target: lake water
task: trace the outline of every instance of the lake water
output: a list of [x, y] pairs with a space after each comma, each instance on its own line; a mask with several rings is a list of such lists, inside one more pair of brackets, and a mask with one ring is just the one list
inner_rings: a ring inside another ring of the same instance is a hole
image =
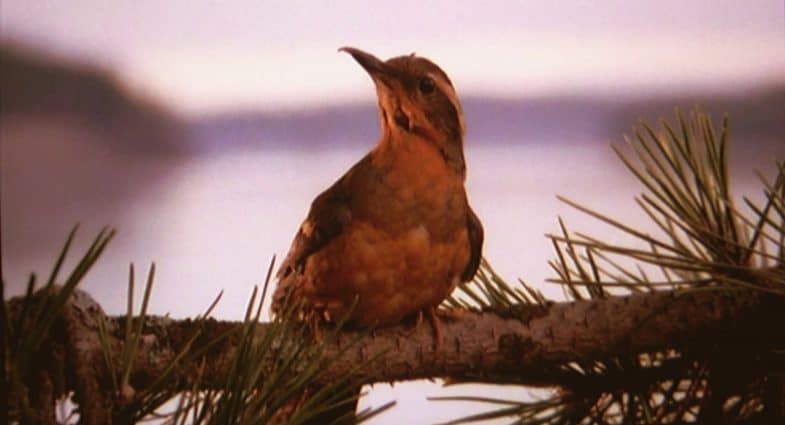
[[[110, 315], [122, 314], [125, 308], [128, 263], [135, 261], [139, 277], [151, 261], [156, 261], [157, 275], [149, 313], [182, 317], [193, 316], [204, 310], [222, 289], [225, 293], [214, 314], [221, 319], [240, 320], [253, 286], [261, 283], [272, 255], [283, 257], [313, 198], [365, 153], [361, 147], [304, 151], [235, 151], [176, 159], [145, 159], [91, 178], [121, 186], [134, 186], [133, 195], [119, 200], [106, 196], [88, 196], [22, 213], [12, 213], [7, 202], [24, 202], [24, 196], [55, 197], [65, 189], [54, 182], [44, 182], [40, 193], [14, 191], [7, 179], [16, 177], [4, 170], [3, 273], [10, 294], [21, 293], [27, 274], [34, 270], [45, 276], [70, 226], [81, 220], [80, 250], [103, 224], [113, 225], [119, 233], [93, 271], [88, 275], [82, 288], [90, 292]], [[554, 257], [551, 245], [544, 235], [558, 230], [557, 217], [561, 215], [572, 228], [618, 240], [605, 226], [556, 201], [557, 193], [643, 228], [648, 228], [631, 198], [641, 190], [604, 143], [572, 143], [471, 147], [467, 149], [468, 173], [467, 187], [471, 203], [484, 224], [486, 237], [484, 256], [508, 279], [522, 278], [553, 298], [561, 298], [561, 288], [543, 282], [552, 275], [546, 262]], [[395, 398], [399, 406], [373, 422], [379, 424], [437, 422], [471, 413], [471, 405], [463, 403], [426, 402], [426, 396], [468, 394], [512, 398], [524, 393], [508, 388], [489, 390], [470, 385], [442, 390], [437, 383], [419, 382], [391, 386], [376, 385], [361, 405], [378, 405]], [[765, 167], [773, 160], [770, 154], [742, 158], [737, 187], [742, 195], [758, 192], [751, 168]], [[4, 154], [4, 168], [15, 159]], [[25, 246], [27, 241], [36, 240], [35, 249]]]

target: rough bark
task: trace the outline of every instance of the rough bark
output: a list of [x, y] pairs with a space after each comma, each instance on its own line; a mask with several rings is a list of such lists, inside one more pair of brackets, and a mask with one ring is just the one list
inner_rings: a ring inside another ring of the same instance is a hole
[[76, 290], [62, 314], [65, 341], [63, 345], [66, 353], [67, 371], [73, 386], [74, 400], [80, 407], [79, 411], [81, 424], [107, 424], [112, 422], [112, 398], [111, 389], [107, 386], [111, 381], [103, 353], [98, 331], [98, 320], [101, 320], [104, 313], [100, 306], [85, 292]]
[[[771, 325], [785, 322], [785, 298], [749, 291], [701, 291], [688, 293], [661, 292], [594, 300], [525, 307], [499, 315], [491, 312], [464, 312], [457, 317], [443, 320], [441, 347], [434, 353], [434, 334], [430, 326], [423, 324], [412, 330], [411, 324], [379, 329], [365, 336], [328, 369], [322, 378], [327, 382], [350, 373], [358, 373], [363, 383], [387, 382], [439, 377], [483, 379], [504, 376], [516, 376], [519, 383], [534, 385], [559, 385], [565, 377], [557, 367], [567, 362], [608, 358], [670, 348], [699, 352], [716, 349], [717, 345], [743, 345], [748, 350], [785, 345], [785, 327]], [[106, 386], [110, 379], [104, 366], [97, 325], [102, 310], [86, 293], [77, 291], [63, 314], [63, 339], [67, 351], [62, 368], [72, 372], [65, 385], [76, 394], [84, 423], [107, 423], [112, 400]], [[150, 317], [146, 323], [144, 340], [131, 377], [134, 387], [142, 388], [156, 377], [196, 330], [195, 321]], [[225, 370], [235, 339], [228, 338], [207, 352], [203, 381], [208, 386], [217, 381]], [[234, 327], [237, 323], [208, 320], [204, 325], [199, 341], [208, 341]], [[343, 329], [331, 349], [336, 351], [356, 338], [361, 331]], [[374, 367], [352, 372], [358, 363], [378, 355]], [[190, 371], [183, 370], [180, 377], [186, 390]], [[125, 318], [108, 318], [119, 330]], [[118, 338], [110, 344], [118, 351], [122, 340]], [[261, 335], [267, 327], [263, 323], [257, 331]]]

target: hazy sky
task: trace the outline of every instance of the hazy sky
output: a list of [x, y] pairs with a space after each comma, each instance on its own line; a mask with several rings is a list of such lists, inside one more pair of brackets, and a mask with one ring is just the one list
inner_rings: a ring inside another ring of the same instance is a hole
[[387, 57], [415, 51], [436, 61], [450, 74], [460, 92], [516, 96], [571, 93], [676, 91], [683, 88], [716, 89], [756, 86], [785, 79], [785, 14], [782, 0], [552, 1], [483, 2], [402, 0], [382, 3], [359, 1], [321, 3], [309, 1], [188, 1], [72, 0], [68, 1], [4, 0], [0, 4], [2, 38], [89, 59], [112, 68], [128, 84], [151, 93], [178, 110], [192, 114], [225, 108], [294, 106], [373, 98], [369, 80], [347, 55], [336, 53], [338, 46], [353, 45]]

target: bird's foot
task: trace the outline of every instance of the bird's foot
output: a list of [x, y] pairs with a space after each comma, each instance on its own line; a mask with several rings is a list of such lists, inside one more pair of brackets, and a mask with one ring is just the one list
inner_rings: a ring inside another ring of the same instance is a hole
[[419, 328], [423, 320], [423, 312], [421, 309], [414, 318], [414, 322], [411, 326], [411, 328], [401, 331], [401, 333], [404, 337], [408, 338], [414, 335]]
[[437, 312], [436, 307], [431, 307], [427, 309], [427, 313], [433, 327], [434, 333], [434, 356], [438, 357], [439, 350], [441, 346], [442, 340], [442, 334], [441, 321], [439, 317]]
[[317, 312], [311, 312], [308, 317], [308, 327], [314, 342], [319, 343], [322, 339], [322, 335], [321, 324], [323, 320]]
[[431, 321], [434, 331], [434, 355], [437, 357], [443, 341], [442, 322], [445, 318], [448, 321], [454, 321], [459, 320], [465, 317], [467, 310], [460, 308], [444, 308], [440, 309], [436, 307], [432, 307], [426, 310]]
[[451, 321], [455, 321], [466, 317], [467, 309], [461, 308], [449, 307], [451, 308], [444, 308], [437, 310], [437, 314]]
[[410, 329], [401, 332], [404, 337], [411, 337], [419, 328], [423, 321], [423, 317], [426, 313], [433, 328], [434, 336], [434, 353], [436, 357], [442, 345], [443, 338], [442, 327], [442, 319], [446, 319], [450, 321], [458, 320], [465, 316], [465, 310], [460, 308], [438, 309], [433, 307], [418, 311], [417, 315], [415, 316], [414, 323]]

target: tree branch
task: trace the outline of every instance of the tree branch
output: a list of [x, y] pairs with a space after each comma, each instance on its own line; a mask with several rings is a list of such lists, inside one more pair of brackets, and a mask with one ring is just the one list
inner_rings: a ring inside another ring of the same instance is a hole
[[[341, 356], [322, 377], [326, 381], [357, 372], [364, 383], [387, 382], [439, 377], [483, 379], [511, 375], [530, 385], [556, 385], [564, 383], [565, 375], [557, 367], [571, 361], [584, 361], [672, 348], [699, 351], [725, 344], [745, 344], [752, 350], [756, 347], [785, 346], [785, 328], [771, 324], [785, 322], [785, 299], [752, 291], [704, 291], [678, 294], [664, 291], [654, 293], [554, 304], [545, 307], [522, 306], [516, 316], [526, 320], [500, 316], [491, 312], [465, 312], [455, 319], [445, 319], [442, 326], [443, 340], [438, 353], [433, 352], [434, 342], [431, 327], [423, 324], [414, 330], [402, 325], [376, 330], [364, 336], [356, 330], [342, 330], [329, 350], [335, 352], [360, 336], [359, 341]], [[65, 312], [67, 340], [78, 342], [79, 355], [69, 355], [66, 361], [80, 363], [65, 366], [77, 376], [68, 384], [84, 398], [100, 393], [92, 382], [111, 382], [102, 363], [101, 347], [97, 337], [97, 318], [90, 316], [103, 314], [99, 306], [85, 293], [77, 291], [73, 301], [65, 308], [78, 310], [79, 314]], [[195, 321], [150, 317], [146, 321], [144, 346], [135, 364], [131, 381], [136, 388], [151, 383], [196, 330]], [[229, 338], [207, 352], [203, 382], [209, 386], [226, 371], [235, 338]], [[197, 343], [209, 341], [235, 327], [236, 323], [207, 320]], [[379, 356], [373, 367], [355, 371], [357, 363]], [[109, 318], [119, 330], [125, 318]], [[111, 346], [119, 350], [122, 339], [118, 337]], [[187, 383], [191, 371], [180, 372]], [[257, 331], [260, 336], [266, 331], [263, 323]], [[94, 402], [106, 405], [105, 395]]]

